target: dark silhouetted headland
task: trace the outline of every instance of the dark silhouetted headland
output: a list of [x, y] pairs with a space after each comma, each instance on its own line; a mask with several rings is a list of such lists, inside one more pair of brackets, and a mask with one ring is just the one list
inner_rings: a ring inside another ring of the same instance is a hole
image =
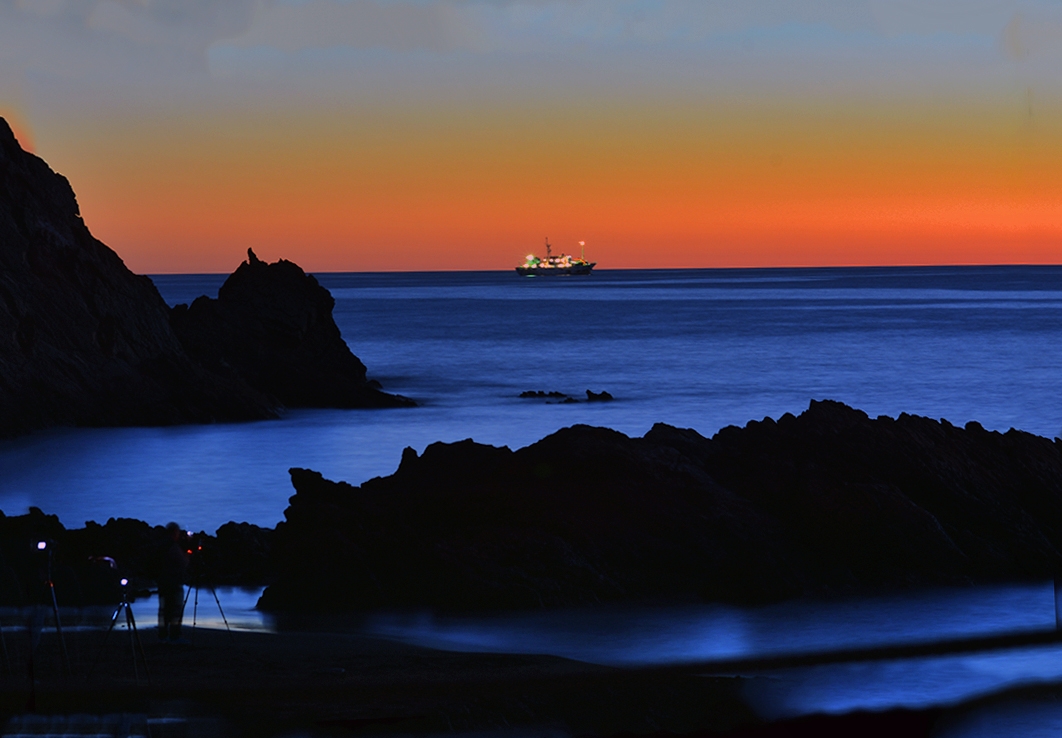
[[[0, 123], [0, 438], [56, 425], [145, 425], [259, 419], [275, 416], [282, 405], [374, 407], [412, 403], [376, 391], [366, 382], [364, 366], [350, 353], [331, 318], [331, 296], [291, 262], [245, 264], [231, 277], [219, 299], [173, 315], [195, 357], [191, 357], [171, 327], [171, 312], [149, 278], [132, 274], [117, 255], [88, 231], [69, 183], [36, 156], [21, 149], [5, 120]], [[215, 339], [227, 340], [232, 351], [221, 356], [235, 368], [220, 372]]]
[[274, 414], [273, 403], [256, 391], [202, 370], [187, 356], [169, 326], [169, 309], [148, 277], [133, 275], [114, 252], [92, 236], [80, 216], [77, 201], [66, 179], [52, 171], [43, 160], [22, 150], [5, 121], [0, 120], [0, 357], [0, 435], [8, 436], [58, 424], [91, 425], [156, 424], [261, 418]]

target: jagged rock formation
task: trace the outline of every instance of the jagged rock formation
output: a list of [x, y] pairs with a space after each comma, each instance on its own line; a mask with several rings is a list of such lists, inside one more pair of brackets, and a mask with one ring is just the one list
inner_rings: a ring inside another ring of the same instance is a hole
[[149, 278], [132, 274], [116, 254], [92, 236], [80, 216], [75, 196], [66, 179], [52, 171], [43, 160], [21, 149], [5, 120], [0, 119], [0, 436], [8, 436], [58, 424], [99, 425], [150, 424], [260, 418], [275, 413], [267, 398], [247, 387], [204, 372], [189, 360], [170, 328], [168, 308]]
[[804, 414], [723, 429], [710, 440], [694, 432], [658, 424], [641, 439], [586, 425], [567, 428], [517, 452], [466, 442], [430, 445], [421, 457], [408, 448], [396, 473], [353, 487], [298, 468], [290, 471], [297, 492], [277, 529], [277, 581], [265, 593], [259, 606], [275, 609], [357, 610], [402, 607], [462, 610], [566, 606], [608, 601], [745, 601], [882, 587], [1048, 577], [1062, 570], [1062, 444], [1021, 432], [989, 433], [973, 422], [963, 429], [922, 417], [872, 418], [837, 402], [814, 402]]
[[393, 407], [414, 405], [411, 400], [381, 392], [376, 384], [366, 379], [366, 368], [344, 342], [332, 316], [334, 300], [329, 292], [297, 265], [284, 259], [268, 265], [248, 249], [248, 260], [242, 263], [220, 288], [216, 300], [202, 295], [190, 305], [177, 305], [170, 316], [173, 329], [189, 355], [210, 370], [236, 378], [290, 407]]

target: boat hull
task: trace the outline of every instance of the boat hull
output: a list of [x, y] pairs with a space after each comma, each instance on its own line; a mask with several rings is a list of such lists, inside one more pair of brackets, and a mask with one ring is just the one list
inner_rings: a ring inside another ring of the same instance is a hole
[[532, 277], [537, 276], [567, 276], [586, 275], [590, 274], [595, 264], [591, 263], [561, 267], [525, 267], [527, 266], [516, 267], [516, 272], [522, 276]]

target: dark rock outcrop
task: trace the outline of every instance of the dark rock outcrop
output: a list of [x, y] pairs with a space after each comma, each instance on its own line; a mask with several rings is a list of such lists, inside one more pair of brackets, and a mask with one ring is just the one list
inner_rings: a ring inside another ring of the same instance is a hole
[[329, 407], [388, 407], [414, 404], [409, 400], [379, 392], [377, 383], [365, 379], [365, 367], [346, 347], [332, 318], [332, 296], [292, 262], [265, 265], [253, 257], [229, 278], [216, 301], [205, 297], [170, 311], [149, 278], [132, 274], [114, 252], [92, 236], [80, 216], [75, 196], [66, 179], [52, 171], [42, 159], [22, 150], [5, 121], [0, 118], [0, 438], [55, 425], [147, 425], [274, 418], [282, 405]]
[[[530, 398], [555, 400], [559, 400], [561, 404], [578, 403], [577, 399], [559, 391], [529, 391], [520, 392], [519, 398]], [[604, 402], [611, 401], [615, 398], [607, 391], [596, 393], [590, 390], [586, 390], [586, 402]]]
[[224, 283], [215, 299], [200, 296], [190, 305], [177, 305], [171, 313], [171, 324], [182, 345], [192, 357], [210, 370], [233, 377], [291, 407], [394, 407], [414, 405], [409, 399], [380, 392], [378, 383], [368, 381], [364, 364], [350, 351], [332, 317], [334, 300], [329, 292], [294, 263], [284, 260], [270, 264], [260, 261], [249, 248], [248, 257]]
[[[124, 576], [132, 580], [136, 588], [147, 588], [155, 575], [160, 555], [170, 540], [165, 528], [134, 519], [111, 519], [102, 525], [92, 522], [80, 529], [66, 529], [56, 517], [31, 507], [29, 514], [9, 517], [0, 512], [0, 606], [22, 606], [28, 604], [50, 604], [50, 593], [46, 587], [49, 555], [59, 605], [78, 606], [116, 602], [119, 596], [118, 579]], [[201, 532], [195, 536], [197, 552], [193, 559], [192, 574], [202, 586], [219, 585], [261, 586], [271, 581], [273, 530], [244, 523], [229, 523], [219, 528], [214, 537]], [[40, 541], [48, 543], [44, 552], [37, 548]]]
[[963, 428], [921, 417], [872, 418], [837, 402], [814, 402], [804, 414], [723, 429], [710, 440], [694, 432], [658, 424], [641, 439], [586, 425], [567, 428], [517, 452], [466, 442], [430, 445], [421, 457], [408, 448], [396, 473], [355, 486], [325, 480], [316, 472], [292, 469], [294, 496], [276, 533], [277, 579], [259, 603], [271, 609], [363, 610], [373, 608], [503, 609], [578, 605], [606, 601], [755, 601], [810, 593], [855, 592], [873, 588], [1049, 577], [1062, 570], [1062, 444], [1021, 432], [991, 433], [972, 423]]
[[66, 179], [52, 171], [42, 159], [22, 150], [5, 121], [0, 118], [0, 436], [8, 436], [58, 424], [97, 425], [155, 424], [260, 418], [275, 414], [270, 401], [250, 388], [204, 371], [188, 358], [169, 326], [169, 310], [149, 278], [132, 274], [116, 254], [92, 236], [80, 216], [75, 196]]

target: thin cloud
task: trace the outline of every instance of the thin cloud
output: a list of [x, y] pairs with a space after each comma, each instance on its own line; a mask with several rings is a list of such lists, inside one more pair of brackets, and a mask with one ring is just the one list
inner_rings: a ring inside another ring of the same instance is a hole
[[1028, 60], [1057, 59], [1062, 56], [1062, 9], [1056, 8], [1053, 14], [1041, 14], [1037, 17], [1032, 18], [1021, 12], [1016, 12], [1001, 34], [1001, 45], [1010, 59], [1023, 61]]
[[719, 0], [0, 0], [0, 103], [16, 101], [29, 111], [46, 99], [50, 110], [121, 100], [147, 106], [203, 97], [223, 106], [228, 95], [278, 95], [293, 90], [356, 95], [368, 90], [408, 89], [411, 95], [432, 87], [445, 94], [505, 88], [565, 91], [654, 86], [700, 90], [719, 86], [764, 91], [825, 86], [840, 78], [847, 89], [940, 85], [950, 88], [1019, 84], [1047, 90], [1059, 85], [1053, 62], [1062, 47], [1062, 25], [1057, 4], [1036, 0], [1009, 3], [992, 0], [824, 0], [796, 3], [786, 0], [748, 0], [738, 3]]
[[477, 13], [469, 7], [447, 2], [416, 3], [406, 2], [335, 2], [331, 0], [314, 0], [301, 3], [278, 3], [260, 6], [254, 16], [253, 23], [246, 32], [230, 40], [233, 45], [241, 47], [265, 46], [288, 52], [311, 48], [346, 46], [358, 48], [381, 47], [403, 50], [417, 50], [446, 51], [467, 48], [476, 48], [482, 31]]

